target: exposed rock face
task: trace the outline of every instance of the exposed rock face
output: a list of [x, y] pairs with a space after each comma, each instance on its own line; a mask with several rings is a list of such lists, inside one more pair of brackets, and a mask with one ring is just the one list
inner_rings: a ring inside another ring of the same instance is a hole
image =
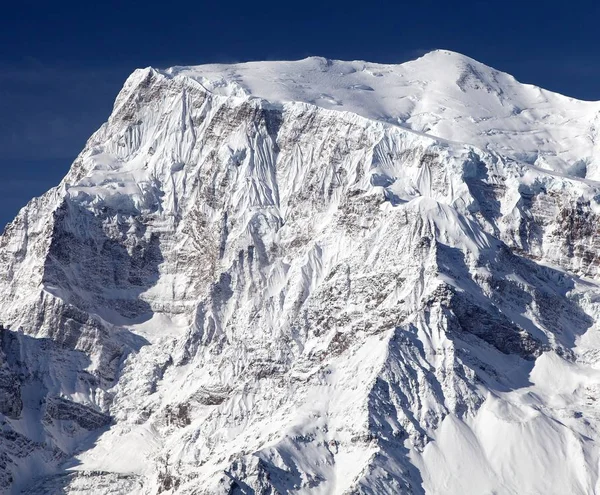
[[52, 397], [47, 399], [45, 405], [44, 422], [49, 423], [54, 423], [58, 421], [66, 421], [71, 422], [83, 429], [90, 431], [106, 426], [111, 422], [110, 417], [91, 408], [59, 397]]
[[[0, 328], [2, 340], [2, 346], [0, 350], [1, 362], [2, 367], [0, 371], [0, 413], [12, 419], [18, 419], [21, 415], [23, 404], [21, 396], [21, 377], [18, 372], [10, 363], [9, 359], [13, 357], [12, 355], [11, 337], [5, 329]], [[5, 348], [9, 352], [8, 356], [5, 352]]]
[[[0, 352], [2, 367], [0, 396], [1, 400], [0, 449], [3, 459], [0, 465], [0, 479], [6, 481], [5, 489], [12, 486], [14, 492], [33, 476], [56, 471], [53, 467], [65, 461], [83, 444], [99, 434], [97, 430], [108, 425], [110, 421], [110, 416], [99, 409], [107, 409], [107, 401], [98, 378], [85, 370], [90, 365], [90, 359], [85, 353], [72, 350], [50, 339], [41, 338], [37, 339], [3, 328], [0, 331]], [[79, 404], [59, 396], [64, 394], [80, 400]]]
[[[61, 184], [22, 210], [0, 239], [0, 319], [4, 324], [0, 368], [0, 482], [15, 493], [338, 493], [592, 493], [597, 490], [600, 375], [598, 371], [598, 233], [597, 146], [582, 139], [579, 131], [593, 125], [600, 107], [521, 85], [508, 76], [456, 54], [436, 52], [408, 64], [393, 66], [323, 60], [137, 71], [126, 82], [107, 123], [93, 135]], [[539, 130], [538, 158], [530, 131]]]

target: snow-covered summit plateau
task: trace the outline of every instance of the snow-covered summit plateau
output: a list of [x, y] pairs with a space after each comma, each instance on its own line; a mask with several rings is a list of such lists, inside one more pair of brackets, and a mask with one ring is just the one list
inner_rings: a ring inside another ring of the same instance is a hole
[[540, 89], [456, 53], [438, 50], [406, 64], [386, 65], [321, 59], [136, 70], [125, 83], [108, 120], [90, 139], [59, 186], [30, 202], [6, 228], [0, 240], [0, 483], [5, 493], [50, 494], [600, 494], [600, 102], [583, 102]]

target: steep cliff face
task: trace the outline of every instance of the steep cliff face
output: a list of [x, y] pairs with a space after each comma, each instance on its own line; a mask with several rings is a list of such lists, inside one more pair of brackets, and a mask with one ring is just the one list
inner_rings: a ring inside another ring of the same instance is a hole
[[0, 320], [3, 324], [0, 376], [0, 481], [11, 492], [40, 493], [592, 493], [598, 489], [598, 317], [598, 150], [594, 127], [600, 107], [533, 88], [456, 53], [434, 52], [406, 65], [390, 66], [313, 58], [299, 61], [135, 71], [125, 84], [108, 121], [93, 135], [61, 184], [23, 209], [0, 238]]

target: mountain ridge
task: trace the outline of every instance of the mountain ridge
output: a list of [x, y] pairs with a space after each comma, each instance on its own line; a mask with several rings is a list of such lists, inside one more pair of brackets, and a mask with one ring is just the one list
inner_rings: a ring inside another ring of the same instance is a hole
[[201, 71], [203, 67], [209, 70], [213, 67], [222, 71], [237, 67], [301, 63], [309, 61], [318, 61], [321, 65], [328, 66], [337, 64], [360, 65], [386, 68], [404, 65], [415, 65], [420, 62], [438, 59], [442, 57], [452, 60], [454, 65], [466, 66], [471, 65], [509, 77], [524, 86], [528, 86], [571, 100], [584, 103], [598, 104], [598, 100], [586, 100], [561, 94], [544, 88], [536, 84], [521, 82], [507, 72], [493, 67], [461, 53], [446, 49], [433, 49], [414, 59], [398, 63], [372, 62], [360, 59], [352, 60], [346, 60], [316, 56], [310, 56], [295, 60], [273, 60], [263, 61], [257, 60], [228, 63], [213, 63], [194, 65], [176, 65], [163, 69], [151, 66], [137, 69], [141, 71], [151, 69], [162, 74], [173, 77], [181, 73], [196, 70]]
[[[238, 96], [254, 96], [280, 102], [301, 101], [334, 110], [350, 111], [369, 118], [386, 122], [455, 142], [466, 142], [483, 149], [488, 148], [529, 164], [569, 175], [586, 176], [591, 167], [590, 179], [597, 180], [597, 132], [600, 109], [600, 102], [578, 100], [528, 84], [520, 83], [510, 75], [487, 66], [469, 57], [446, 50], [435, 50], [415, 60], [399, 64], [377, 64], [361, 61], [341, 61], [312, 57], [297, 61], [251, 62], [236, 64], [212, 64], [197, 66], [182, 66], [156, 71], [168, 77], [188, 77], [200, 83], [204, 80], [206, 90], [218, 92], [238, 91]], [[448, 111], [447, 102], [434, 96], [437, 91], [447, 95], [450, 90], [457, 94], [452, 97], [464, 107], [461, 112], [474, 116], [476, 121], [469, 124], [460, 112], [445, 117], [438, 112]], [[558, 153], [544, 148], [543, 141], [567, 142]], [[578, 150], [585, 146], [589, 155], [582, 160], [568, 151], [575, 146]], [[497, 145], [505, 146], [507, 139], [521, 141], [511, 153]], [[540, 127], [533, 141], [526, 135], [533, 121]], [[427, 87], [419, 91], [416, 87], [419, 80], [411, 81], [411, 74], [418, 74]], [[562, 133], [565, 126], [575, 128], [573, 133]], [[580, 127], [572, 126], [574, 120], [585, 120]], [[433, 99], [430, 103], [421, 101], [424, 94]], [[340, 82], [353, 77], [356, 81]], [[493, 142], [502, 139], [502, 143]]]

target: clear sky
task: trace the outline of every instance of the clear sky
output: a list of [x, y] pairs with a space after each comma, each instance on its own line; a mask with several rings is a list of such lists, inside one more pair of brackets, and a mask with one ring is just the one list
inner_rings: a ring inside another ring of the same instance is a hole
[[257, 1], [189, 2], [173, 1], [38, 2], [5, 0], [0, 13], [0, 229], [31, 198], [58, 183], [89, 136], [108, 117], [114, 98], [128, 74], [137, 67], [301, 58], [311, 55], [340, 59], [356, 59], [399, 64], [438, 47], [461, 52], [527, 82], [582, 99], [600, 100], [600, 2], [576, 0], [565, 2], [528, 0], [514, 1], [438, 0], [337, 2], [317, 1]]

